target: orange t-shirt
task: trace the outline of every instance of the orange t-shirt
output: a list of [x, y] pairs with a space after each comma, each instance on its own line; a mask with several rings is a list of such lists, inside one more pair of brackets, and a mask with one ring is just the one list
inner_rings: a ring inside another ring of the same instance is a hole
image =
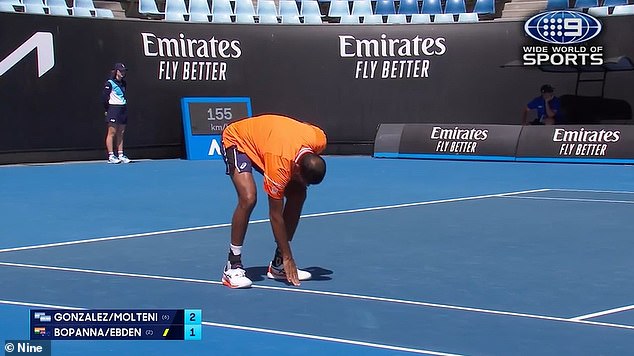
[[269, 196], [276, 199], [283, 199], [284, 191], [291, 178], [291, 170], [293, 162], [297, 162], [301, 155], [311, 152], [317, 154], [322, 152], [326, 145], [326, 135], [320, 128], [291, 118], [279, 115], [268, 114], [245, 119], [232, 123], [223, 131], [222, 139], [225, 149], [235, 145], [238, 151], [245, 153], [251, 160], [253, 164], [262, 170], [264, 175], [264, 189]]

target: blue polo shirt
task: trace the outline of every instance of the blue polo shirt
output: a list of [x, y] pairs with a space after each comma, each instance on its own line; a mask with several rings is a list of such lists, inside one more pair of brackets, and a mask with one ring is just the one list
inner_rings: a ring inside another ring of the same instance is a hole
[[[536, 110], [537, 112], [537, 118], [542, 124], [547, 116], [545, 106], [546, 104], [544, 98], [541, 96], [539, 96], [530, 101], [527, 105], [527, 109]], [[552, 111], [556, 111], [555, 118], [555, 123], [561, 122], [562, 116], [560, 110], [560, 101], [558, 97], [554, 97], [549, 103], [550, 107]]]

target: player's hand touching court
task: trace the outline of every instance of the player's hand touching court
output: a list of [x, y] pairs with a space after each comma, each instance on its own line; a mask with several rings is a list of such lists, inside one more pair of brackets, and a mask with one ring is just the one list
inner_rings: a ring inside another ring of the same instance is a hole
[[284, 258], [283, 260], [284, 270], [286, 274], [287, 280], [287, 281], [295, 286], [299, 286], [300, 284], [296, 264], [293, 258]]

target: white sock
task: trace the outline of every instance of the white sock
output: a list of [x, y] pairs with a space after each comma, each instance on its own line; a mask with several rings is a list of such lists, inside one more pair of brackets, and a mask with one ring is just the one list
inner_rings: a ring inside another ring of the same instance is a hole
[[109, 156], [114, 156], [114, 152], [109, 152]]
[[118, 151], [118, 156], [121, 157], [123, 156], [123, 151]]
[[237, 256], [241, 255], [242, 246], [238, 246], [231, 244], [230, 245], [230, 249], [233, 255]]

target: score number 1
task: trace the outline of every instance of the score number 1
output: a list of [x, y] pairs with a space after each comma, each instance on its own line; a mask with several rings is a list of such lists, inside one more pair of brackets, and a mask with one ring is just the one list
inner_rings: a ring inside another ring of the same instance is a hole
[[212, 107], [207, 110], [208, 116], [207, 120], [211, 121], [220, 120], [231, 120], [232, 118], [232, 114], [231, 107]]

